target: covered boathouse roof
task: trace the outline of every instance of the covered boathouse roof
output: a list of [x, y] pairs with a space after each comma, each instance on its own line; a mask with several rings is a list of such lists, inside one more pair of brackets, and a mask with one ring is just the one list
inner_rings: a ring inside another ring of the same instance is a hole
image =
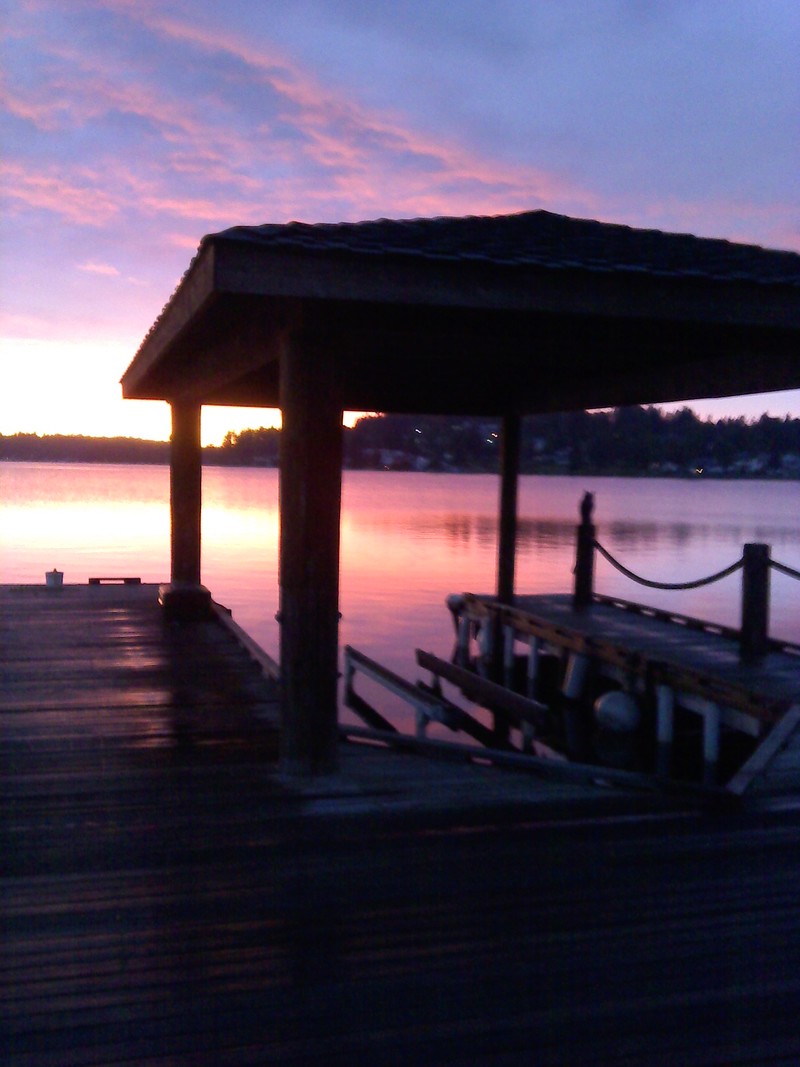
[[193, 400], [206, 403], [280, 406], [278, 356], [281, 336], [291, 329], [319, 337], [339, 366], [345, 407], [358, 410], [501, 414], [691, 399], [800, 387], [800, 254], [533, 211], [503, 216], [239, 226], [205, 237], [178, 288], [155, 323], [122, 380], [125, 397]]
[[122, 379], [125, 397], [168, 400], [172, 408], [171, 478], [172, 580], [161, 601], [175, 611], [206, 603], [209, 592], [201, 584], [201, 479], [200, 412], [203, 404], [279, 407], [282, 413], [280, 493], [280, 603], [281, 761], [289, 773], [329, 773], [338, 763], [338, 604], [343, 410], [501, 416], [497, 600], [513, 604], [520, 416], [529, 413], [680, 400], [800, 387], [800, 255], [533, 212], [503, 217], [239, 227], [205, 237], [190, 267]]
[[401, 220], [383, 219], [353, 223], [293, 223], [234, 227], [215, 235], [219, 238], [314, 251], [362, 255], [413, 256], [425, 259], [488, 262], [500, 266], [532, 265], [554, 268], [642, 272], [671, 276], [693, 276], [729, 280], [733, 278], [800, 285], [800, 258], [795, 253], [768, 250], [717, 239], [703, 239], [687, 234], [676, 234], [574, 218], [540, 210], [501, 216], [442, 217]]

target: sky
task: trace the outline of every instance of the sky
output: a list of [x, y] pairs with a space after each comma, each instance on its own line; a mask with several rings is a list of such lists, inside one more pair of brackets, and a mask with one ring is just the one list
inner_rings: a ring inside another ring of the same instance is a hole
[[[370, 218], [503, 213], [535, 209], [800, 251], [800, 3], [788, 0], [225, 0], [0, 0], [3, 76], [0, 111], [0, 432], [75, 433], [167, 438], [170, 412], [164, 403], [122, 400], [119, 379], [183, 274], [203, 234], [242, 224], [353, 221]], [[702, 416], [800, 415], [800, 391], [690, 404]], [[226, 431], [274, 423], [273, 412], [205, 408], [203, 441], [218, 442]]]

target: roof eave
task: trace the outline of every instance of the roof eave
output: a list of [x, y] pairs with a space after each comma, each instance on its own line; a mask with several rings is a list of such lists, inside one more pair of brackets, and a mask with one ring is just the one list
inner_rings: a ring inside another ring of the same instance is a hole
[[153, 372], [178, 344], [182, 335], [208, 308], [213, 301], [217, 290], [216, 267], [216, 251], [213, 241], [204, 240], [177, 288], [146, 336], [121, 380], [123, 398], [152, 399], [153, 395], [149, 380]]

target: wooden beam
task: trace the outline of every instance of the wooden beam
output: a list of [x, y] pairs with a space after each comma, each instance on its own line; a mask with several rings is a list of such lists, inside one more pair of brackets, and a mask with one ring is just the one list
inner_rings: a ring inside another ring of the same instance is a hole
[[[800, 364], [794, 352], [767, 356], [758, 344], [733, 346], [725, 359], [674, 358], [662, 343], [645, 344], [646, 360], [603, 358], [604, 373], [598, 375], [584, 358], [565, 342], [563, 349], [547, 355], [508, 357], [499, 365], [484, 357], [462, 357], [456, 373], [449, 358], [396, 358], [393, 352], [385, 353], [376, 340], [369, 356], [342, 348], [342, 378], [346, 385], [342, 403], [347, 410], [451, 415], [500, 416], [512, 401], [518, 411], [528, 414], [675, 401], [688, 401], [714, 396], [742, 394], [800, 387]], [[279, 407], [278, 375], [269, 363], [202, 396], [203, 404]], [[448, 342], [447, 353], [462, 353], [458, 337]], [[218, 356], [223, 363], [228, 357], [228, 349], [222, 346]], [[685, 340], [677, 338], [673, 351], [681, 351]]]
[[515, 267], [475, 261], [368, 255], [339, 256], [231, 239], [222, 233], [207, 239], [213, 247], [216, 285], [219, 292], [332, 301], [440, 308], [546, 312], [573, 316], [610, 315], [623, 319], [665, 319], [745, 326], [762, 324], [770, 328], [786, 326], [795, 331], [800, 323], [796, 287], [788, 283], [765, 284], [744, 279], [671, 276], [652, 271], [574, 269], [529, 265]]
[[540, 702], [526, 697], [454, 664], [421, 649], [416, 649], [416, 658], [418, 665], [458, 687], [467, 698], [497, 714], [501, 715], [515, 726], [520, 727], [526, 722], [535, 723], [547, 710], [546, 706]]
[[285, 772], [316, 775], [335, 771], [337, 763], [338, 602], [342, 443], [342, 411], [339, 376], [333, 358], [318, 340], [297, 330], [286, 334], [281, 353], [280, 395], [283, 420], [280, 459], [280, 596], [282, 707], [281, 760]]

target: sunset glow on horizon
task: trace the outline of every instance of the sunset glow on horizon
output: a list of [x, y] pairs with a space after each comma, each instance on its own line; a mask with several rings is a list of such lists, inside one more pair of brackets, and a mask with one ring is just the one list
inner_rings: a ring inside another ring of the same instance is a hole
[[[353, 221], [370, 218], [504, 213], [535, 209], [800, 251], [797, 54], [800, 50], [800, 7], [788, 1], [630, 4], [607, 0], [567, 0], [557, 5], [533, 5], [517, 0], [498, 6], [467, 0], [456, 7], [405, 0], [358, 5], [342, 0], [304, 0], [278, 5], [249, 0], [221, 6], [208, 0], [9, 0], [4, 6], [2, 124], [0, 286], [0, 433], [78, 434], [166, 439], [171, 421], [166, 403], [122, 400], [119, 379], [178, 283], [204, 234], [240, 224]], [[702, 416], [800, 415], [800, 390], [756, 397], [689, 403]], [[274, 410], [206, 408], [203, 417], [203, 443], [219, 443], [227, 431], [277, 424]]]

